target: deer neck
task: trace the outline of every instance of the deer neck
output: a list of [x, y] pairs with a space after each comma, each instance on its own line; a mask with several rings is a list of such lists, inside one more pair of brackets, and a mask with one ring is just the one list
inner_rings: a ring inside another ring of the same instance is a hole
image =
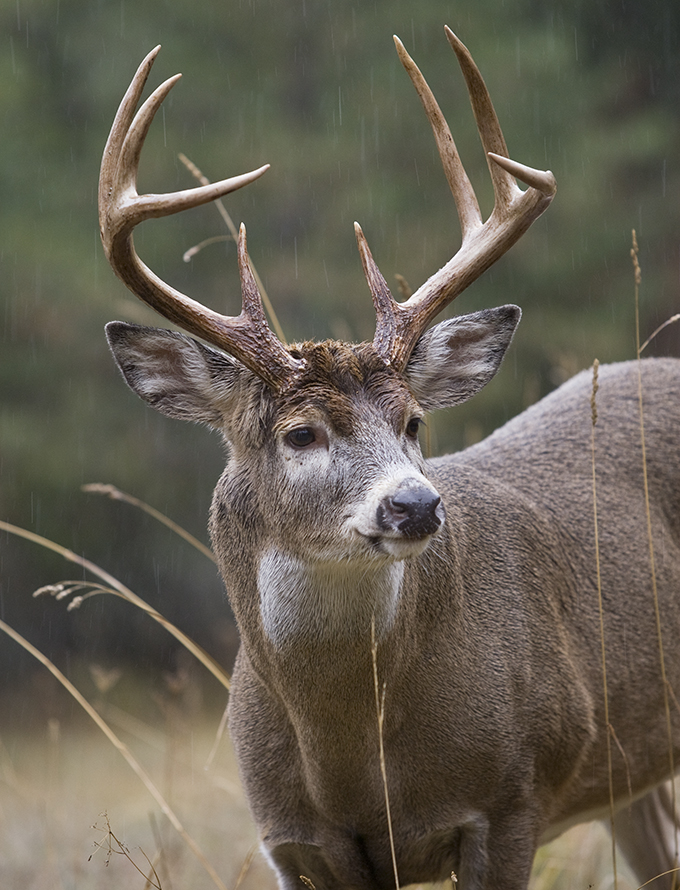
[[397, 613], [404, 574], [404, 562], [354, 563], [349, 564], [306, 561], [273, 547], [263, 553], [258, 570], [258, 587], [260, 615], [264, 634], [276, 650], [307, 643], [342, 642], [347, 644], [353, 640], [362, 644], [369, 638], [373, 621], [378, 640], [383, 637], [393, 628]]
[[[257, 576], [261, 628], [265, 637], [265, 646], [253, 654], [264, 682], [280, 697], [296, 734], [306, 774], [311, 778], [320, 805], [333, 811], [333, 801], [347, 795], [347, 776], [362, 776], [350, 785], [363, 789], [367, 788], [363, 765], [357, 763], [356, 749], [375, 746], [377, 728], [372, 647], [372, 624], [377, 644], [376, 662], [380, 680], [388, 678], [391, 686], [395, 683], [399, 664], [408, 647], [391, 644], [394, 636], [400, 634], [403, 621], [400, 605], [405, 562], [385, 562], [379, 565], [309, 563], [272, 548], [262, 555]], [[337, 714], [342, 712], [342, 731], [337, 724]]]

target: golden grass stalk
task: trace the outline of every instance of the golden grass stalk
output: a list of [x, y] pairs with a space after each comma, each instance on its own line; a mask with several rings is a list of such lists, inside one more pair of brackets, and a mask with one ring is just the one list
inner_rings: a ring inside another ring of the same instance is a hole
[[111, 592], [139, 608], [160, 624], [200, 661], [228, 691], [230, 687], [230, 678], [220, 665], [204, 650], [183, 632], [113, 576], [95, 564], [53, 541], [22, 528], [0, 520], [0, 529], [23, 538], [59, 554], [65, 559], [80, 566], [87, 571], [100, 578]]
[[[655, 564], [655, 555], [652, 528], [647, 469], [641, 356], [639, 308], [639, 290], [641, 282], [641, 270], [638, 257], [639, 251], [635, 230], [632, 229], [632, 246], [630, 252], [634, 273], [635, 317], [640, 433], [643, 479], [652, 589], [657, 635], [668, 739], [669, 768], [671, 777], [675, 775], [673, 748], [673, 738], [669, 694], [669, 684], [666, 673], [665, 660]], [[675, 847], [674, 853], [676, 862], [679, 858], [678, 841], [678, 828], [675, 783], [671, 781], [671, 804], [673, 812]]]
[[[102, 494], [114, 500], [119, 500], [141, 509], [181, 537], [214, 563], [216, 562], [213, 552], [181, 526], [147, 503], [121, 490], [112, 484], [104, 483], [92, 483], [81, 486], [81, 490], [88, 493]], [[210, 768], [215, 757], [226, 728], [227, 712], [226, 707], [217, 730], [213, 745], [205, 766], [206, 771]], [[69, 604], [68, 609], [79, 607], [87, 597], [97, 594], [97, 590], [92, 589], [84, 596], [78, 597]], [[67, 596], [67, 592], [58, 592], [57, 599]], [[100, 592], [106, 592], [115, 593], [115, 591], [102, 588]], [[44, 591], [52, 592], [48, 586]], [[62, 582], [67, 584], [72, 582]], [[41, 591], [36, 591], [35, 595]]]
[[221, 243], [235, 240], [231, 235], [219, 235], [207, 238], [186, 250], [182, 256], [183, 262], [188, 263], [196, 255], [204, 249], [204, 248], [216, 243]]
[[602, 593], [597, 502], [595, 431], [597, 420], [597, 412], [596, 397], [599, 386], [598, 379], [599, 361], [595, 359], [593, 365], [593, 376], [591, 400], [591, 455], [593, 506], [596, 575], [601, 645], [601, 658], [603, 682], [604, 714], [607, 742], [607, 755], [609, 786], [609, 801], [611, 834], [612, 864], [615, 890], [618, 886], [614, 816], [615, 812], [614, 801], [611, 738], [613, 729], [610, 724], [606, 662], [606, 651], [604, 625], [604, 614]]
[[[287, 343], [283, 330], [263, 284], [251, 260], [250, 265], [267, 313], [277, 336], [284, 344]], [[227, 227], [234, 242], [238, 241], [238, 231], [222, 200], [218, 198], [214, 202]], [[203, 185], [209, 185], [210, 181], [195, 164], [182, 153], [178, 153], [179, 159], [196, 179]], [[213, 239], [208, 239], [208, 241], [194, 247], [185, 252], [184, 260], [188, 262], [200, 249]]]
[[386, 682], [383, 681], [382, 692], [379, 687], [377, 660], [377, 645], [375, 633], [375, 617], [373, 615], [371, 625], [371, 648], [376, 709], [378, 726], [380, 765], [384, 791], [390, 846], [396, 890], [400, 890], [400, 885], [397, 864], [389, 797], [384, 749], [383, 727], [384, 723], [385, 704]]
[[660, 873], [639, 886], [636, 890], [642, 890], [642, 888], [646, 887], [654, 883], [658, 879], [667, 875], [673, 875], [675, 880], [677, 876], [679, 869], [676, 867]]
[[114, 500], [122, 501], [137, 507], [153, 517], [181, 537], [214, 563], [216, 562], [213, 552], [204, 544], [164, 514], [145, 502], [127, 493], [122, 491], [112, 484], [98, 483], [89, 483], [80, 487], [83, 492], [105, 495]]
[[226, 728], [228, 716], [228, 707], [225, 707], [216, 733], [214, 742], [204, 767], [205, 771], [210, 770]]
[[673, 323], [680, 321], [680, 313], [672, 316], [656, 328], [652, 334], [647, 339], [637, 350], [639, 357], [644, 350], [655, 337], [666, 327]]
[[255, 855], [258, 849], [258, 845], [254, 844], [249, 850], [245, 858], [234, 886], [234, 890], [238, 890], [238, 889], [244, 880], [249, 870]]
[[172, 825], [202, 865], [219, 890], [227, 890], [216, 871], [206, 858], [198, 844], [188, 833], [175, 813], [147, 773], [128, 748], [78, 690], [55, 665], [52, 661], [3, 621], [0, 619], [0, 629], [46, 667], [83, 709], [123, 757], [142, 782]]

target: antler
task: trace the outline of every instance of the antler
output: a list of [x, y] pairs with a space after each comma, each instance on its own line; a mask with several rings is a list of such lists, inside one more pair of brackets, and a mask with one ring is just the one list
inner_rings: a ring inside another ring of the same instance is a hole
[[[458, 211], [462, 233], [462, 245], [454, 257], [432, 276], [403, 304], [395, 301], [371, 254], [361, 228], [354, 224], [362, 262], [372, 295], [377, 317], [374, 346], [388, 364], [402, 371], [417, 341], [428, 324], [438, 313], [514, 244], [550, 203], [556, 191], [556, 182], [551, 172], [535, 170], [509, 159], [506, 144], [486, 86], [468, 50], [449, 28], [445, 27], [446, 36], [456, 54], [467, 85], [483, 147], [487, 155], [495, 196], [495, 207], [489, 219], [484, 224], [474, 191], [461, 161], [448, 125], [426, 81], [398, 38], [394, 37], [398, 54], [417, 91], [433, 131], [446, 176]], [[530, 187], [524, 192], [518, 186], [515, 177]]]
[[99, 185], [99, 213], [101, 236], [106, 255], [115, 272], [135, 295], [178, 326], [233, 355], [275, 390], [281, 389], [302, 366], [302, 362], [294, 358], [270, 330], [265, 316], [261, 298], [248, 262], [245, 227], [241, 225], [238, 242], [238, 258], [242, 291], [242, 311], [238, 317], [224, 316], [183, 295], [157, 277], [139, 258], [134, 249], [132, 231], [142, 221], [169, 215], [210, 202], [259, 178], [270, 166], [265, 165], [253, 171], [208, 185], [162, 195], [139, 195], [137, 191], [137, 173], [142, 147], [152, 121], [162, 102], [181, 75], [175, 75], [158, 87], [135, 114], [136, 107], [160, 46], [150, 52], [139, 67], [118, 109], [103, 155]]

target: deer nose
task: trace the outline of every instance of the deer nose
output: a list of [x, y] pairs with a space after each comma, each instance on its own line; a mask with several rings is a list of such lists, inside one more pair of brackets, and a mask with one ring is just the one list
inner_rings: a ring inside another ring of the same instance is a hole
[[417, 483], [402, 483], [396, 491], [382, 499], [377, 509], [377, 525], [383, 530], [399, 531], [408, 538], [420, 538], [433, 534], [440, 526], [444, 518], [444, 510], [441, 504], [441, 497], [430, 487]]

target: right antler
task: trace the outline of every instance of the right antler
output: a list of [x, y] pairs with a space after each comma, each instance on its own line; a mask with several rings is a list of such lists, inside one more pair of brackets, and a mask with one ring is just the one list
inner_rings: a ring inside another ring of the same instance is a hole
[[225, 316], [211, 310], [177, 291], [157, 277], [139, 258], [134, 249], [132, 233], [135, 226], [146, 219], [162, 217], [215, 200], [259, 178], [269, 166], [208, 185], [163, 195], [138, 195], [136, 181], [141, 150], [154, 115], [180, 75], [170, 78], [154, 91], [135, 115], [135, 110], [149, 73], [160, 47], [156, 47], [144, 60], [137, 71], [118, 109], [103, 155], [99, 185], [99, 215], [102, 242], [109, 262], [116, 273], [133, 293], [165, 317], [185, 330], [226, 351], [238, 359], [275, 390], [281, 389], [302, 366], [301, 360], [295, 359], [269, 328], [258, 289], [248, 262], [245, 227], [241, 225], [238, 242], [238, 257], [242, 291], [242, 311], [238, 317]]
[[[359, 224], [355, 225], [360, 254], [375, 306], [377, 318], [374, 346], [386, 363], [402, 371], [417, 341], [431, 320], [519, 239], [532, 223], [549, 205], [556, 191], [556, 182], [551, 172], [535, 170], [508, 159], [507, 147], [490, 96], [479, 71], [467, 49], [449, 28], [445, 27], [446, 35], [458, 58], [468, 89], [482, 143], [487, 156], [495, 194], [495, 208], [484, 224], [474, 191], [461, 161], [448, 125], [426, 81], [398, 38], [394, 38], [398, 54], [417, 91], [433, 130], [441, 160], [458, 212], [462, 233], [462, 245], [454, 257], [432, 276], [404, 304], [395, 301], [371, 254]], [[524, 193], [516, 184], [515, 177], [530, 187]]]

